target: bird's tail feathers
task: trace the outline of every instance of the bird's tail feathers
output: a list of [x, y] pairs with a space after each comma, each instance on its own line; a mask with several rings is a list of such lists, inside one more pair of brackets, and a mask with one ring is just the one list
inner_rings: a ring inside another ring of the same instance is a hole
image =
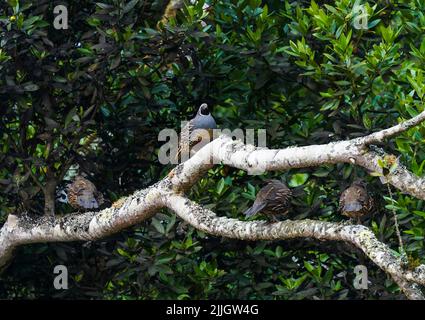
[[291, 191], [291, 196], [295, 198], [304, 196], [307, 193], [304, 191], [304, 187], [306, 186], [298, 186], [300, 187], [296, 187], [289, 190]]
[[245, 211], [244, 213], [246, 217], [250, 217], [254, 215], [260, 211], [265, 207], [265, 204], [262, 204], [254, 203], [253, 206], [252, 206]]

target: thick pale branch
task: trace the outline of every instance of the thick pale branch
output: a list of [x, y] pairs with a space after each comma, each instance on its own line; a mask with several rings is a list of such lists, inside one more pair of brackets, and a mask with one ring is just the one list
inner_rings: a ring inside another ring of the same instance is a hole
[[252, 145], [245, 145], [239, 140], [232, 140], [230, 136], [223, 135], [205, 146], [192, 157], [190, 159], [176, 167], [172, 176], [172, 182], [175, 188], [184, 188], [191, 185], [206, 171], [211, 168], [213, 164], [223, 164], [244, 170], [251, 174], [262, 174], [268, 171], [317, 166], [324, 164], [332, 164], [344, 162], [350, 162], [353, 157], [361, 154], [361, 145], [356, 144], [354, 140], [335, 142], [323, 145], [317, 145], [298, 147], [292, 147], [284, 149], [275, 149], [257, 148]]
[[[370, 150], [358, 139], [329, 143], [329, 144], [298, 147], [291, 147], [283, 149], [265, 149], [245, 144], [228, 136], [224, 135], [208, 144], [187, 161], [174, 168], [171, 178], [175, 190], [184, 189], [194, 184], [202, 174], [212, 167], [212, 163], [220, 163], [247, 171], [252, 174], [261, 174], [267, 171], [279, 171], [298, 168], [318, 166], [326, 164], [347, 163], [353, 163], [366, 169], [370, 172], [382, 173], [382, 169], [378, 164], [378, 159], [385, 157]], [[386, 176], [384, 180], [400, 190], [425, 201], [425, 179], [417, 177], [400, 164], [397, 168]]]
[[[381, 181], [385, 183], [389, 183], [401, 191], [411, 195], [419, 199], [425, 200], [425, 179], [419, 177], [415, 175], [409, 171], [399, 162], [394, 171], [386, 175], [381, 177]], [[371, 172], [375, 172], [379, 173], [383, 175], [383, 169], [378, 165], [378, 160], [383, 158], [383, 155], [379, 155], [375, 152], [369, 151], [363, 154], [356, 157], [356, 164], [365, 168]]]
[[171, 194], [163, 197], [166, 205], [184, 220], [196, 228], [212, 235], [243, 240], [277, 240], [309, 237], [321, 240], [344, 241], [352, 244], [359, 248], [380, 268], [392, 276], [394, 280], [411, 299], [424, 299], [422, 292], [413, 282], [425, 285], [425, 273], [422, 266], [412, 271], [405, 270], [402, 266], [400, 259], [391, 252], [390, 248], [378, 240], [370, 229], [361, 225], [350, 225], [306, 219], [294, 221], [288, 220], [282, 222], [272, 223], [261, 221], [246, 222], [225, 217], [219, 217], [214, 213], [179, 195]]
[[[162, 207], [167, 207], [173, 210], [181, 217], [197, 228], [214, 235], [245, 240], [271, 240], [307, 237], [323, 240], [335, 240], [348, 242], [360, 248], [379, 267], [392, 276], [409, 298], [416, 299], [424, 298], [416, 284], [425, 284], [425, 266], [421, 265], [414, 270], [404, 270], [399, 261], [385, 244], [379, 242], [371, 231], [366, 226], [350, 226], [329, 222], [306, 220], [281, 222], [272, 224], [260, 221], [246, 222], [217, 216], [212, 212], [197, 205], [181, 195], [183, 191], [191, 187], [207, 170], [220, 163], [245, 170], [250, 174], [261, 174], [267, 171], [317, 166], [325, 164], [353, 163], [368, 170], [383, 173], [377, 162], [382, 155], [368, 149], [369, 144], [382, 141], [421, 123], [425, 118], [425, 112], [401, 124], [365, 137], [325, 144], [273, 150], [246, 145], [227, 136], [222, 136], [205, 146], [187, 161], [179, 165], [163, 180], [146, 189], [139, 191], [125, 199], [124, 203], [96, 212], [76, 213], [52, 220], [46, 217], [35, 219], [25, 215], [20, 216], [10, 215], [7, 221], [0, 230], [0, 270], [12, 256], [13, 249], [20, 245], [37, 242], [92, 240], [101, 238], [138, 223], [149, 218]], [[425, 187], [424, 180], [415, 176], [400, 164], [396, 169], [382, 178], [400, 190], [421, 199], [425, 199]]]
[[396, 276], [393, 276], [394, 281], [398, 284], [399, 287], [403, 292], [409, 300], [425, 300], [425, 297], [420, 288], [416, 283], [405, 280]]
[[78, 213], [66, 215], [60, 218], [56, 217], [54, 221], [49, 217], [36, 218], [23, 214], [19, 216], [10, 214], [7, 221], [0, 230], [0, 268], [6, 264], [12, 255], [13, 249], [19, 245], [31, 243], [48, 242], [73, 241], [84, 241], [100, 239], [129, 227], [149, 218], [153, 215], [160, 209], [161, 205], [158, 201], [158, 183], [149, 188], [139, 191], [130, 196], [125, 199], [120, 206], [113, 206], [98, 212], [92, 212]]

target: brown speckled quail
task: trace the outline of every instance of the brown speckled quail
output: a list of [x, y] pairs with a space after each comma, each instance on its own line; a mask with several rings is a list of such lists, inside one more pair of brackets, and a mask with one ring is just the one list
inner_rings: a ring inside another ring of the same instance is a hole
[[85, 178], [81, 176], [77, 176], [72, 184], [69, 185], [67, 192], [68, 202], [74, 209], [83, 210], [98, 209], [100, 205], [102, 205], [104, 201], [103, 196], [96, 188], [94, 184]]
[[366, 187], [366, 183], [361, 179], [357, 179], [346, 189], [342, 193], [340, 197], [339, 206], [339, 210], [341, 214], [348, 217], [352, 219], [357, 219], [357, 222], [360, 223], [360, 218], [368, 214], [372, 211], [374, 203], [373, 198], [369, 194]]
[[271, 218], [276, 221], [279, 220], [275, 217], [278, 215], [286, 215], [290, 207], [291, 202], [292, 194], [291, 190], [285, 184], [280, 181], [276, 180], [270, 180], [267, 185], [260, 189], [252, 206], [243, 213], [248, 217], [252, 216], [260, 212]]

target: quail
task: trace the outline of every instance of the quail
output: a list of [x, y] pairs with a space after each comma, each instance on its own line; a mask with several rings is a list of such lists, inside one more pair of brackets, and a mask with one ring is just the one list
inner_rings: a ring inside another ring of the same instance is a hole
[[104, 203], [103, 195], [98, 191], [93, 183], [82, 176], [77, 176], [73, 182], [67, 186], [67, 191], [65, 195], [62, 190], [59, 201], [68, 203], [75, 209], [80, 210], [84, 210], [97, 209]]
[[245, 216], [248, 217], [252, 216], [260, 212], [272, 218], [273, 220], [278, 221], [276, 217], [278, 215], [286, 215], [289, 209], [292, 196], [291, 190], [283, 183], [277, 180], [270, 180], [267, 185], [260, 189], [252, 206], [244, 212]]
[[177, 160], [180, 156], [185, 157], [189, 156], [192, 149], [200, 142], [204, 140], [210, 141], [212, 138], [213, 129], [216, 129], [217, 127], [215, 120], [212, 116], [206, 103], [203, 103], [199, 108], [197, 113], [195, 117], [188, 122], [182, 129], [180, 135], [180, 139], [176, 157]]
[[361, 179], [357, 179], [346, 189], [342, 193], [340, 197], [339, 206], [339, 210], [341, 214], [348, 217], [352, 219], [357, 219], [357, 222], [360, 223], [360, 218], [366, 215], [372, 211], [373, 207], [373, 198], [369, 194], [366, 187], [366, 183]]

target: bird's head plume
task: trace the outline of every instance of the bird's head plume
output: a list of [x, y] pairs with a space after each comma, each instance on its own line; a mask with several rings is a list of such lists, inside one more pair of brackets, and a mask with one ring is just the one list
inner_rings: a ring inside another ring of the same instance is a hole
[[58, 190], [56, 194], [56, 198], [58, 202], [64, 203], [68, 203], [68, 197], [66, 191], [63, 189], [59, 190]]
[[199, 115], [204, 116], [208, 116], [210, 113], [208, 106], [206, 103], [203, 103], [199, 108], [198, 113]]

